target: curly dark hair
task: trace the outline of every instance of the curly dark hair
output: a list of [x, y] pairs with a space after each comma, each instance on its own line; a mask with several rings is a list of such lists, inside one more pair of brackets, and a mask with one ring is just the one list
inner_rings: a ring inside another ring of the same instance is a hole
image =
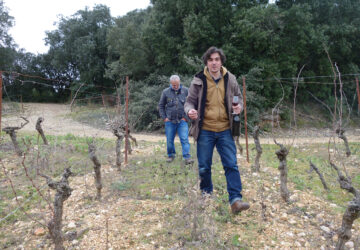
[[220, 57], [222, 64], [224, 64], [226, 60], [226, 57], [222, 49], [220, 49], [216, 47], [213, 46], [211, 47], [203, 54], [202, 59], [204, 64], [207, 65], [207, 61], [209, 60], [211, 55], [215, 53], [217, 53], [221, 56]]

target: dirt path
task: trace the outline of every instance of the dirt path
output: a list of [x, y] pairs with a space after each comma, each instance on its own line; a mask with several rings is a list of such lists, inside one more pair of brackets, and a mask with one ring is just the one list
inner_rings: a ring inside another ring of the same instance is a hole
[[[16, 116], [7, 116], [2, 119], [2, 127], [11, 126], [19, 126], [23, 120], [19, 117], [23, 115], [31, 122], [23, 128], [22, 131], [34, 131], [38, 117], [43, 117], [45, 121], [41, 124], [45, 134], [56, 135], [65, 135], [69, 133], [77, 136], [92, 137], [114, 138], [114, 135], [108, 130], [95, 128], [76, 121], [68, 117], [71, 111], [70, 110], [70, 105], [60, 104], [24, 103], [25, 114], [16, 114]], [[165, 139], [165, 137], [160, 135], [134, 134], [137, 139], [141, 140], [157, 142]]]
[[[70, 106], [63, 104], [24, 103], [25, 114], [15, 114], [12, 116], [3, 117], [2, 122], [2, 127], [11, 126], [19, 126], [23, 121], [20, 117], [21, 115], [25, 115], [30, 122], [31, 123], [27, 125], [21, 130], [26, 131], [34, 131], [36, 122], [40, 116], [45, 119], [42, 125], [45, 134], [58, 135], [65, 135], [69, 133], [78, 136], [114, 138], [113, 134], [108, 130], [95, 128], [73, 120], [68, 116], [70, 113]], [[332, 132], [328, 130], [306, 129], [308, 130], [301, 130], [296, 133], [294, 144], [315, 143], [324, 143], [328, 142]], [[154, 142], [165, 141], [165, 135], [137, 133], [139, 134], [132, 134], [139, 140]], [[360, 142], [360, 127], [345, 132], [350, 142]], [[276, 137], [278, 142], [288, 144], [292, 143], [293, 133], [279, 133]], [[261, 143], [268, 144], [272, 144], [273, 140], [270, 134], [261, 135]], [[253, 144], [253, 139], [249, 136], [248, 143]], [[245, 139], [241, 138], [240, 143], [245, 144]], [[177, 136], [175, 140], [179, 141]], [[341, 141], [337, 137], [336, 140]]]

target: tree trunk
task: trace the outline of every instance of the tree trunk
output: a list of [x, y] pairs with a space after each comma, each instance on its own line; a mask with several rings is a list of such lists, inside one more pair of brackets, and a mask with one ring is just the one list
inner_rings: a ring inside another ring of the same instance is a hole
[[18, 142], [17, 143], [17, 138], [15, 130], [10, 130], [5, 132], [8, 134], [9, 134], [10, 137], [14, 146], [15, 152], [16, 152], [18, 156], [22, 156], [23, 152], [20, 148]]
[[45, 120], [41, 117], [39, 117], [36, 124], [36, 130], [38, 131], [42, 138], [45, 145], [48, 145], [48, 143], [43, 131], [42, 126], [41, 128], [41, 123]]
[[343, 216], [341, 229], [338, 232], [338, 241], [336, 247], [337, 250], [344, 249], [345, 243], [352, 237], [351, 229], [354, 221], [359, 218], [360, 214], [360, 195], [359, 191], [355, 188], [353, 186], [350, 178], [344, 176], [336, 165], [331, 162], [330, 161], [330, 165], [337, 171], [339, 184], [342, 189], [346, 190], [354, 195], [354, 200], [350, 201], [346, 210]]
[[253, 166], [253, 167], [256, 172], [259, 172], [260, 170], [260, 159], [262, 152], [262, 148], [260, 144], [259, 135], [259, 127], [255, 125], [253, 134], [254, 142], [256, 147], [256, 151], [257, 153], [255, 158], [255, 162]]
[[284, 201], [288, 202], [289, 201], [289, 197], [290, 195], [287, 186], [287, 172], [288, 174], [287, 165], [287, 160], [286, 158], [289, 152], [288, 149], [281, 144], [276, 143], [280, 148], [277, 152], [276, 150], [276, 154], [280, 162], [280, 163], [278, 168], [280, 172], [280, 189], [281, 197], [282, 197]]
[[16, 132], [14, 131], [22, 129], [23, 127], [29, 123], [29, 121], [24, 117], [20, 117], [26, 122], [24, 123], [20, 123], [22, 124], [18, 127], [7, 127], [3, 128], [3, 131], [7, 133], [10, 137], [12, 141], [16, 152], [18, 156], [22, 156], [23, 153], [19, 146], [19, 145], [17, 141]]
[[121, 161], [122, 163], [121, 148], [122, 142], [124, 138], [124, 134], [119, 131], [119, 129], [113, 129], [113, 134], [117, 137], [116, 144], [116, 165], [119, 171], [121, 170]]
[[360, 214], [360, 200], [354, 200], [350, 202], [343, 216], [342, 220], [342, 224], [341, 228], [338, 233], [338, 241], [336, 247], [337, 250], [345, 249], [344, 248], [344, 246], [347, 241], [350, 240], [351, 236], [352, 236], [351, 229], [354, 221], [359, 218]]
[[242, 155], [243, 153], [243, 149], [239, 141], [240, 136], [235, 136], [234, 139], [235, 142], [240, 154]]
[[72, 190], [69, 185], [68, 180], [72, 173], [70, 168], [66, 168], [64, 172], [60, 181], [56, 182], [49, 177], [41, 175], [47, 179], [47, 183], [50, 188], [56, 191], [54, 202], [54, 213], [52, 218], [48, 224], [49, 233], [55, 245], [55, 250], [63, 250], [65, 249], [63, 245], [64, 237], [62, 230], [62, 225], [63, 205], [66, 200], [71, 196]]
[[336, 132], [339, 138], [343, 140], [345, 145], [346, 151], [346, 155], [348, 158], [351, 154], [351, 153], [348, 142], [347, 137], [344, 135], [345, 131], [346, 130], [338, 128], [337, 130], [336, 128]]
[[102, 181], [101, 180], [101, 165], [95, 153], [96, 153], [96, 148], [94, 144], [93, 143], [89, 143], [88, 145], [89, 155], [90, 158], [94, 164], [95, 180], [96, 184], [97, 194], [96, 199], [100, 200], [101, 198]]

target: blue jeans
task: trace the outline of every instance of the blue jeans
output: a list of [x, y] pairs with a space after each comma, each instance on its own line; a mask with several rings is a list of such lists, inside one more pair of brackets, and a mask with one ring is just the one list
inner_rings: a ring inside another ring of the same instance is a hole
[[221, 132], [214, 132], [205, 130], [201, 130], [197, 142], [197, 153], [200, 181], [200, 188], [202, 192], [208, 193], [212, 193], [213, 187], [211, 176], [211, 169], [214, 147], [216, 146], [218, 152], [221, 158], [221, 160], [225, 173], [227, 184], [227, 191], [229, 195], [229, 201], [231, 205], [236, 201], [242, 199], [241, 190], [242, 192], [242, 187], [240, 175], [237, 164], [236, 153], [236, 147], [230, 130], [226, 130]]
[[181, 119], [180, 123], [165, 122], [165, 132], [167, 140], [167, 151], [168, 157], [175, 157], [176, 151], [175, 153], [175, 149], [174, 140], [177, 132], [182, 146], [182, 154], [184, 159], [187, 159], [191, 157], [190, 154], [190, 146], [188, 138], [188, 123]]

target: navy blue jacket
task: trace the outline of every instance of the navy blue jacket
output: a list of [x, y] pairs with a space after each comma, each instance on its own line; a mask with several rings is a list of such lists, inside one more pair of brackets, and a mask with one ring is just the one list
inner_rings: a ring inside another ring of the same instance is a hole
[[181, 85], [180, 86], [180, 87], [176, 92], [171, 86], [163, 90], [158, 106], [159, 108], [159, 112], [162, 119], [166, 119], [167, 118], [173, 123], [179, 123], [182, 118], [184, 118], [188, 120], [186, 115], [184, 111], [184, 104], [186, 100], [186, 98], [188, 94], [188, 88]]

